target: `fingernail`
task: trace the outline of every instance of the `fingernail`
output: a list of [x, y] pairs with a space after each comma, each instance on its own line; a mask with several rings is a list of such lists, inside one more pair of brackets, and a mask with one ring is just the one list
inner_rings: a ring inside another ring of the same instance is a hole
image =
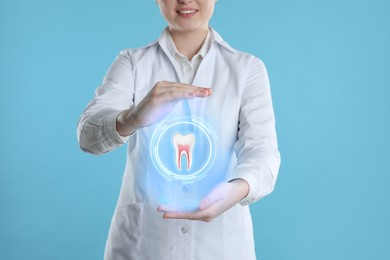
[[203, 93], [201, 94], [208, 95], [206, 96], [210, 95], [210, 91], [208, 90], [202, 90], [201, 92]]

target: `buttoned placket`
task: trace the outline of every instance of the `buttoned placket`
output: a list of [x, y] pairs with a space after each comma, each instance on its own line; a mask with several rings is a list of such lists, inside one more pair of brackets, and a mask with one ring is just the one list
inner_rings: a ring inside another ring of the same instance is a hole
[[[191, 233], [192, 222], [189, 220], [173, 220], [171, 226], [173, 235], [172, 248], [172, 255], [173, 259], [191, 259], [192, 251], [191, 253], [192, 243], [192, 231]], [[192, 84], [195, 77], [196, 72], [192, 63], [183, 55], [175, 51], [172, 58], [172, 53], [166, 53], [170, 60], [178, 78], [180, 82], [188, 84]], [[179, 196], [190, 196], [189, 187], [183, 184], [182, 188], [179, 191]], [[198, 54], [193, 57], [193, 59], [201, 59], [202, 57]]]
[[[174, 220], [174, 223], [172, 232], [174, 233], [173, 250], [173, 259], [191, 259], [191, 250], [192, 244], [191, 227], [192, 223], [188, 220]], [[180, 81], [181, 83], [191, 84], [195, 75], [192, 70], [193, 68], [191, 63], [185, 56], [175, 53], [175, 59], [172, 59], [173, 64]], [[183, 185], [180, 191], [180, 196], [189, 196], [189, 189], [187, 185]]]
[[[185, 56], [179, 53], [174, 45], [172, 38], [168, 38], [166, 43], [169, 45], [166, 53], [170, 60], [178, 78], [181, 83], [193, 84], [199, 69], [203, 60], [203, 56], [199, 53], [193, 56], [191, 61]], [[173, 240], [172, 246], [173, 244], [172, 253], [173, 259], [191, 259], [192, 251], [191, 253], [192, 243], [192, 227], [193, 223], [189, 220], [174, 220], [172, 224]], [[179, 190], [180, 196], [191, 196], [191, 190], [190, 186], [183, 184]], [[209, 40], [209, 37], [206, 38]]]
[[[176, 53], [175, 56], [175, 60], [177, 63], [180, 70], [179, 75], [180, 73], [180, 79], [182, 83], [191, 84], [192, 84], [196, 74], [196, 70], [198, 69], [196, 65], [194, 65], [194, 61], [198, 63], [198, 67], [201, 62], [202, 58], [199, 54], [195, 55], [192, 60], [193, 62], [189, 61], [188, 58], [183, 55]], [[200, 61], [195, 61], [196, 59], [200, 59]]]

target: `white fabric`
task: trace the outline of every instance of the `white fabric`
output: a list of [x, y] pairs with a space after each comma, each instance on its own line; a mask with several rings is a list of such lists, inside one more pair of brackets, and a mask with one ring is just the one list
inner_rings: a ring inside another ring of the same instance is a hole
[[196, 86], [211, 87], [213, 91], [212, 96], [204, 99], [193, 99], [188, 102], [193, 113], [211, 123], [218, 138], [220, 151], [231, 151], [232, 155], [226, 163], [229, 169], [226, 181], [240, 177], [249, 183], [250, 192], [243, 201], [209, 223], [185, 220], [164, 220], [161, 213], [156, 212], [157, 203], [148, 195], [153, 192], [151, 171], [148, 167], [148, 140], [155, 126], [141, 129], [128, 137], [122, 137], [115, 131], [115, 121], [119, 112], [138, 104], [156, 83], [163, 80], [180, 82], [184, 80], [173, 55], [168, 49], [165, 33], [156, 41], [143, 48], [125, 50], [121, 52], [106, 74], [102, 84], [80, 118], [78, 128], [78, 137], [81, 149], [94, 154], [109, 152], [128, 141], [127, 162], [118, 203], [113, 217], [105, 253], [105, 260], [188, 260], [205, 260], [216, 259], [220, 260], [255, 259], [252, 225], [248, 204], [258, 200], [273, 191], [280, 162], [275, 130], [275, 124], [268, 78], [264, 65], [258, 58], [231, 48], [214, 30], [210, 29], [209, 49], [202, 58], [192, 82]]
[[162, 43], [165, 39], [167, 49], [173, 58], [174, 57], [173, 61], [178, 69], [178, 73], [182, 83], [191, 84], [196, 74], [198, 68], [203, 58], [207, 53], [210, 47], [212, 41], [210, 38], [210, 30], [208, 33], [200, 49], [197, 54], [192, 57], [191, 61], [188, 60], [188, 58], [179, 52], [176, 47], [169, 32], [168, 28], [166, 28], [163, 33], [161, 37]]

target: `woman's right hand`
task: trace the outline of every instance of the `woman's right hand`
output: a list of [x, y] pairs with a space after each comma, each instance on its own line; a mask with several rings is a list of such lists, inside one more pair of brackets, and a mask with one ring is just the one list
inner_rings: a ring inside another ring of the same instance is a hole
[[176, 82], [161, 81], [156, 83], [154, 87], [150, 91], [138, 105], [119, 114], [116, 121], [116, 125], [117, 131], [120, 135], [125, 136], [129, 135], [140, 128], [149, 126], [158, 122], [171, 112], [175, 105], [182, 99], [191, 99], [197, 97], [204, 98], [210, 96], [212, 92], [210, 88], [204, 88], [182, 83]]

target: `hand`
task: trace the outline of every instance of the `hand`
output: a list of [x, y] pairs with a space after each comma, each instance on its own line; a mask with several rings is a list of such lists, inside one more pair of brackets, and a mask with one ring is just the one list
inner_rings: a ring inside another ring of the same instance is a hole
[[165, 117], [181, 99], [191, 99], [197, 97], [203, 98], [211, 95], [211, 88], [204, 88], [177, 82], [162, 81], [155, 84], [155, 85], [139, 104], [132, 109], [124, 111], [117, 117], [117, 130], [120, 135], [129, 135], [137, 129], [155, 124]]
[[207, 197], [200, 202], [198, 210], [190, 212], [184, 212], [176, 211], [168, 206], [166, 205], [162, 205], [158, 206], [157, 211], [164, 212], [163, 217], [165, 219], [181, 219], [198, 220], [202, 221], [209, 222], [215, 218], [235, 205], [244, 198], [246, 197], [249, 191], [249, 185], [245, 180], [241, 179], [236, 179], [231, 182], [227, 183], [222, 183], [218, 185], [209, 193]]

